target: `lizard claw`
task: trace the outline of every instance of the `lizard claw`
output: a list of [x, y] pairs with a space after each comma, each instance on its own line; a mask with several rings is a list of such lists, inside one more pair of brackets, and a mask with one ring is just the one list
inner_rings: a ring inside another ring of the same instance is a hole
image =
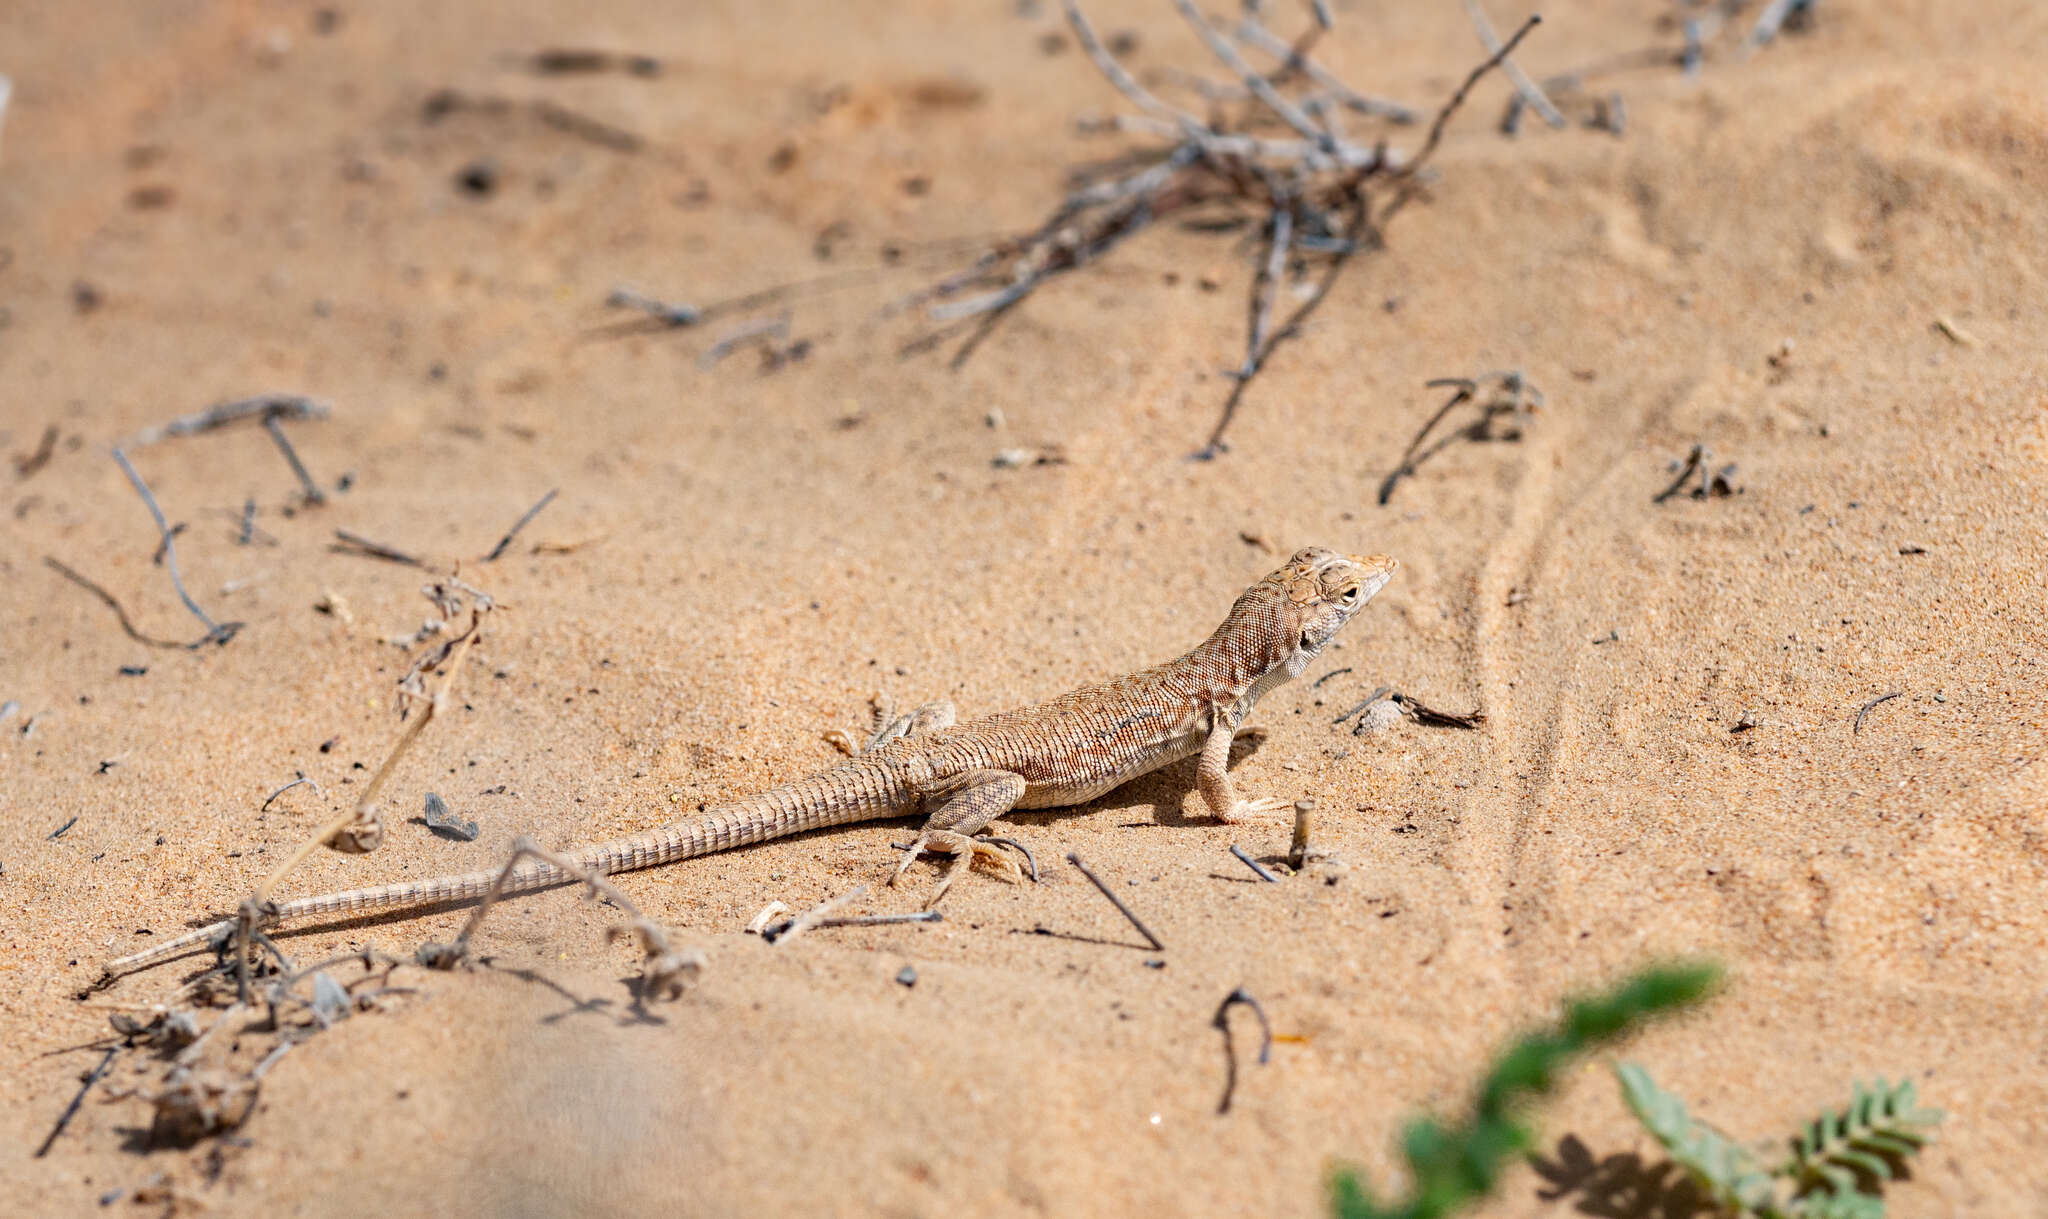
[[977, 867], [995, 874], [1012, 883], [1020, 883], [1025, 873], [1001, 851], [999, 844], [1017, 846], [1031, 863], [1031, 877], [1036, 880], [1037, 869], [1027, 849], [1007, 839], [971, 837], [955, 831], [936, 830], [922, 833], [911, 843], [902, 845], [906, 855], [890, 878], [889, 884], [895, 885], [914, 860], [926, 853], [951, 855], [953, 858], [925, 905], [926, 910], [935, 907], [963, 871]]
[[1240, 799], [1228, 813], [1218, 815], [1218, 820], [1227, 824], [1236, 824], [1249, 821], [1261, 816], [1292, 807], [1290, 802], [1272, 797], [1250, 799]]

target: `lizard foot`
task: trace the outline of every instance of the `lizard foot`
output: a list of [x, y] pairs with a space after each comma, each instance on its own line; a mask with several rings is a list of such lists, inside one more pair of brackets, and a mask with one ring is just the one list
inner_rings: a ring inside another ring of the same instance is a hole
[[1218, 815], [1218, 820], [1226, 824], [1237, 824], [1253, 820], [1264, 815], [1291, 808], [1291, 802], [1271, 797], [1238, 800], [1229, 813]]
[[867, 737], [857, 737], [837, 727], [821, 734], [823, 740], [850, 757], [857, 757], [876, 750], [894, 740], [951, 727], [958, 719], [952, 702], [943, 700], [922, 705], [900, 717], [890, 717], [886, 704], [879, 694], [869, 701], [873, 712], [873, 727]]
[[[952, 860], [925, 905], [926, 910], [935, 907], [962, 872], [976, 866], [993, 873], [1012, 883], [1020, 883], [1025, 874], [1001, 849], [1001, 845], [1015, 845], [1031, 861], [1030, 853], [1008, 839], [980, 838], [949, 830], [930, 830], [922, 833], [913, 842], [903, 845], [905, 855], [888, 882], [894, 886], [914, 860], [924, 853], [952, 855]], [[1036, 880], [1036, 866], [1032, 860], [1031, 876]]]

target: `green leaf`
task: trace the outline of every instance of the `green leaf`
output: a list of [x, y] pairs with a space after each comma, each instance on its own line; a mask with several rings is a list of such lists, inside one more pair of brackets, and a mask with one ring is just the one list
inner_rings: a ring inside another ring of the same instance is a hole
[[1395, 1212], [1383, 1210], [1373, 1201], [1356, 1170], [1346, 1167], [1333, 1172], [1328, 1180], [1333, 1214], [1340, 1219], [1395, 1219]]
[[1884, 1219], [1885, 1209], [1881, 1199], [1862, 1193], [1837, 1194], [1824, 1192], [1807, 1195], [1791, 1205], [1788, 1212], [1799, 1219]]
[[1775, 1182], [1746, 1148], [1689, 1115], [1681, 1098], [1658, 1087], [1641, 1066], [1624, 1062], [1614, 1068], [1627, 1104], [1674, 1161], [1687, 1171], [1720, 1206], [1754, 1211], [1770, 1207], [1776, 1197]]
[[[1492, 1191], [1504, 1166], [1534, 1145], [1534, 1133], [1515, 1116], [1518, 1103], [1551, 1090], [1559, 1074], [1573, 1058], [1600, 1043], [1621, 1036], [1651, 1016], [1694, 1003], [1706, 995], [1720, 978], [1719, 968], [1707, 963], [1644, 970], [1607, 994], [1571, 1001], [1558, 1028], [1528, 1034], [1504, 1050], [1479, 1084], [1471, 1112], [1454, 1124], [1423, 1118], [1407, 1125], [1401, 1145], [1414, 1178], [1405, 1197], [1390, 1203], [1377, 1203], [1359, 1173], [1351, 1168], [1335, 1169], [1328, 1180], [1332, 1211], [1342, 1219], [1436, 1219]], [[1676, 1110], [1680, 1128], [1686, 1123], [1682, 1104]]]
[[1881, 1078], [1869, 1084], [1855, 1083], [1849, 1105], [1843, 1111], [1824, 1113], [1807, 1125], [1795, 1143], [1793, 1160], [1783, 1172], [1802, 1193], [1797, 1202], [1802, 1214], [1836, 1216], [1882, 1215], [1882, 1199], [1859, 1188], [1865, 1180], [1879, 1184], [1897, 1176], [1896, 1166], [1916, 1154], [1931, 1139], [1932, 1129], [1946, 1115], [1934, 1110], [1919, 1110], [1915, 1104], [1915, 1090], [1910, 1078], [1891, 1085]]

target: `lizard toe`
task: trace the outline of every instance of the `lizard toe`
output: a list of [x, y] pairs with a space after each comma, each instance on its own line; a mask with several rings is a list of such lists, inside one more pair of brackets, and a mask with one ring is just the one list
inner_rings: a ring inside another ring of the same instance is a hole
[[1292, 807], [1288, 801], [1270, 797], [1261, 797], [1250, 799], [1239, 799], [1229, 813], [1219, 815], [1219, 820], [1227, 824], [1239, 824]]

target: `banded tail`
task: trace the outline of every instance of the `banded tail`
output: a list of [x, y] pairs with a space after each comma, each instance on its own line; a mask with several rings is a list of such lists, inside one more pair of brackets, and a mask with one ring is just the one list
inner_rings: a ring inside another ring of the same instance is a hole
[[[644, 869], [827, 827], [908, 814], [915, 810], [916, 795], [892, 768], [874, 759], [857, 759], [835, 768], [653, 829], [565, 852], [571, 861], [586, 871], [608, 874]], [[276, 923], [322, 915], [355, 915], [379, 910], [480, 900], [504, 869], [499, 867], [420, 880], [399, 882], [279, 902]], [[103, 982], [138, 971], [208, 944], [234, 929], [234, 919], [216, 922], [134, 954], [108, 962], [103, 968]], [[501, 895], [535, 891], [575, 881], [575, 877], [550, 864], [530, 860], [513, 870]]]

